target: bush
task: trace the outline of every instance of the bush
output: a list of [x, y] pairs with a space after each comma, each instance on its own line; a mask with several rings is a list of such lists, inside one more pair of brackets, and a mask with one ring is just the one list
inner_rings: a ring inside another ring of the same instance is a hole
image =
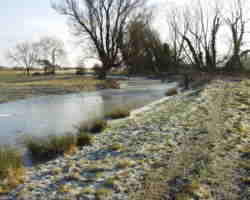
[[59, 155], [63, 155], [65, 152], [66, 154], [73, 151], [71, 150], [74, 149], [77, 143], [76, 138], [73, 134], [65, 134], [67, 135], [60, 136], [54, 135], [50, 135], [45, 138], [40, 139], [40, 138], [29, 137], [24, 139], [24, 145], [30, 152], [34, 160], [48, 160], [54, 158]]

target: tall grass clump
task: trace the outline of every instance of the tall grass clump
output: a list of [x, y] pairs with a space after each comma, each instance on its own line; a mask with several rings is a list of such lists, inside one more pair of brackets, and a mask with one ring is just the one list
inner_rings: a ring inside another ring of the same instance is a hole
[[50, 135], [44, 138], [40, 138], [30, 137], [25, 138], [23, 142], [25, 147], [26, 147], [31, 154], [33, 160], [39, 161], [42, 160], [48, 160], [64, 154], [72, 154], [75, 150], [76, 145], [77, 143], [77, 139], [75, 135], [68, 133], [70, 134], [60, 135]]
[[103, 119], [99, 119], [97, 118], [95, 119], [94, 119], [87, 123], [81, 123], [77, 126], [75, 127], [78, 133], [99, 133], [103, 131], [107, 126], [107, 121]]
[[10, 146], [4, 145], [5, 146], [0, 146], [0, 179], [6, 178], [10, 170], [17, 170], [23, 168], [22, 156], [20, 152], [15, 148]]
[[81, 147], [84, 146], [91, 145], [93, 141], [93, 137], [92, 135], [88, 133], [83, 131], [79, 131], [76, 135], [77, 139], [77, 146]]
[[23, 183], [24, 175], [24, 169], [23, 164], [22, 155], [19, 150], [15, 148], [10, 146], [4, 145], [5, 146], [0, 146], [0, 195], [3, 194], [7, 193], [12, 189], [16, 187], [20, 184]]
[[106, 118], [111, 119], [119, 119], [124, 118], [130, 116], [130, 109], [128, 108], [119, 108], [115, 109], [113, 111], [109, 112], [105, 115]]

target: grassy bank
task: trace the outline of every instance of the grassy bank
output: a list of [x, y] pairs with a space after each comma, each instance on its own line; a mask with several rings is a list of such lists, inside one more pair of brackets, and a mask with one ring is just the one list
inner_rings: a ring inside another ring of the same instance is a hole
[[189, 117], [182, 122], [186, 128], [185, 135], [180, 139], [178, 144], [171, 149], [172, 153], [159, 161], [160, 169], [148, 172], [140, 190], [130, 199], [147, 200], [175, 199], [179, 200], [202, 199], [250, 199], [250, 128], [249, 124], [250, 118], [250, 81], [246, 79], [242, 81], [228, 79], [225, 81], [219, 81], [208, 86], [201, 94], [202, 100], [199, 106], [192, 111]]
[[12, 70], [0, 70], [0, 103], [18, 100], [19, 99], [23, 99], [36, 96], [41, 96], [53, 94], [63, 94], [74, 93], [84, 91], [95, 91], [98, 87], [107, 88], [119, 88], [119, 85], [115, 81], [103, 80], [98, 80], [93, 77], [87, 77], [71, 74], [61, 74], [45, 76], [44, 75], [38, 76], [27, 76], [23, 74], [23, 72], [16, 71]]

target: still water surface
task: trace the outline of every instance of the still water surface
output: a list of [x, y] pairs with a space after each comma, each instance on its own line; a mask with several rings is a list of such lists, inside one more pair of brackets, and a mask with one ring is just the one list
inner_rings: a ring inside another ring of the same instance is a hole
[[168, 88], [173, 88], [176, 84], [172, 83], [170, 84], [160, 84], [148, 86], [144, 88], [125, 89], [115, 90], [104, 90], [96, 92], [85, 92], [77, 94], [58, 95], [54, 95], [32, 98], [8, 103], [0, 104], [0, 144], [15, 144], [18, 138], [25, 134], [29, 134], [37, 136], [41, 136], [51, 134], [62, 134], [68, 132], [74, 132], [76, 126], [80, 123], [91, 123], [92, 120], [97, 117], [103, 117], [105, 113], [117, 108], [129, 107], [131, 109], [138, 108], [163, 97]]

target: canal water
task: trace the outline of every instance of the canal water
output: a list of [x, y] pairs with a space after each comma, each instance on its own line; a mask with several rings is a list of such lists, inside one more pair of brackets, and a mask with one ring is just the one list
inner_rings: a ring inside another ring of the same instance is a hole
[[76, 94], [58, 95], [54, 95], [32, 98], [8, 103], [0, 104], [0, 144], [16, 144], [19, 137], [25, 135], [44, 136], [52, 134], [61, 134], [76, 131], [75, 127], [83, 123], [89, 124], [90, 123], [97, 118], [103, 118], [106, 113], [118, 108], [125, 108], [134, 109], [139, 108], [147, 104], [164, 97], [165, 93], [168, 89], [176, 86], [176, 83], [170, 83], [166, 84], [159, 84], [146, 86], [143, 88], [122, 89], [114, 90], [110, 89], [106, 90], [102, 90], [95, 92], [85, 92]]

